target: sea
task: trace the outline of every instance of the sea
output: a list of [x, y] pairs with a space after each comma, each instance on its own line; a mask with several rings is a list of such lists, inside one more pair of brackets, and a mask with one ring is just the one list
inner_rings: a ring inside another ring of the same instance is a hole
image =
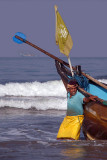
[[[60, 77], [57, 72], [55, 65], [55, 61], [48, 57], [0, 57], [0, 160], [103, 160], [107, 159], [107, 140], [97, 140], [89, 141], [85, 140], [82, 130], [81, 129], [80, 139], [75, 141], [69, 140], [57, 140], [56, 137], [61, 123], [66, 115], [67, 103], [67, 94], [63, 84]], [[71, 56], [71, 62], [73, 66], [81, 65], [82, 71], [90, 75], [98, 80], [102, 82], [107, 83], [107, 57], [83, 57], [73, 58]], [[60, 58], [67, 62], [67, 57], [62, 57]]]

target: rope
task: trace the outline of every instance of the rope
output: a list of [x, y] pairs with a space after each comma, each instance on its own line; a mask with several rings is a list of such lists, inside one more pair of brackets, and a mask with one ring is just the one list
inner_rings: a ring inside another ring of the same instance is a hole
[[71, 79], [68, 81], [75, 79], [78, 83], [80, 87], [86, 89], [87, 90], [89, 84], [89, 80], [84, 76], [82, 75], [80, 76], [75, 74], [73, 77], [69, 76], [67, 77]]

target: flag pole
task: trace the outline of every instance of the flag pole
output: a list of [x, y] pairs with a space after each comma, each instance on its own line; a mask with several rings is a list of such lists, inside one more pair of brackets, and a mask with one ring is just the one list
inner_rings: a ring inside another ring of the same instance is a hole
[[72, 76], [73, 78], [74, 74], [71, 62], [69, 55], [67, 56], [68, 60], [68, 61], [70, 68]]
[[56, 43], [58, 43], [57, 40], [58, 42], [58, 37], [56, 31], [57, 33], [57, 12], [58, 6], [56, 5], [54, 6], [55, 12], [56, 21], [55, 26], [56, 30], [55, 35]]

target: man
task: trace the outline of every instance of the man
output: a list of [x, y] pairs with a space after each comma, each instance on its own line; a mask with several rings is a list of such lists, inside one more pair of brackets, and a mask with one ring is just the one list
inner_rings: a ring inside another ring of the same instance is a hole
[[64, 119], [60, 127], [59, 131], [57, 135], [57, 139], [67, 139], [78, 140], [80, 136], [80, 131], [84, 117], [83, 112], [83, 103], [86, 103], [92, 100], [93, 101], [97, 101], [94, 99], [98, 97], [94, 96], [91, 96], [87, 98], [88, 97], [86, 97], [77, 90], [78, 84], [75, 80], [71, 80], [67, 85], [67, 115]]

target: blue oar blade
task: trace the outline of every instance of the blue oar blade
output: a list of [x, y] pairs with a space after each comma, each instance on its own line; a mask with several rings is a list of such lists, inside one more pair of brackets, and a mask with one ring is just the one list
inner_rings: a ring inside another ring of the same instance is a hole
[[24, 42], [20, 40], [15, 37], [16, 35], [24, 39], [25, 40], [26, 40], [26, 36], [22, 33], [21, 32], [17, 32], [17, 34], [16, 32], [13, 38], [13, 41], [19, 44], [22, 44]]

